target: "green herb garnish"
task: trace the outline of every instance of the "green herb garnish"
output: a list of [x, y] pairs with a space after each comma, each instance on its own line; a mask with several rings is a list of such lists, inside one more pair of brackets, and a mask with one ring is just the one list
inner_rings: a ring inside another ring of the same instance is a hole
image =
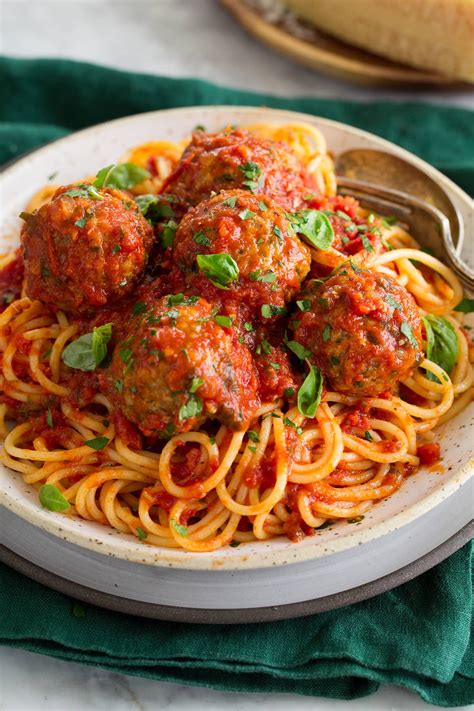
[[102, 188], [109, 187], [128, 190], [152, 176], [148, 171], [141, 167], [132, 163], [123, 163], [121, 164], [113, 164], [102, 169], [97, 173], [96, 178], [93, 184], [96, 188]]
[[237, 264], [233, 258], [228, 254], [224, 253], [219, 254], [197, 255], [197, 261], [199, 269], [203, 275], [217, 287], [223, 289], [228, 289], [228, 285], [238, 279], [239, 275], [239, 269]]
[[[427, 343], [427, 358], [435, 363], [449, 374], [452, 370], [457, 360], [459, 349], [458, 337], [454, 328], [448, 320], [442, 317], [437, 316], [430, 314], [423, 317], [423, 321], [425, 328]], [[438, 378], [430, 372], [426, 372], [426, 377], [430, 380], [439, 382]]]
[[265, 304], [261, 306], [261, 313], [264, 318], [271, 318], [274, 316], [280, 316], [286, 314], [287, 310], [286, 307], [280, 307], [275, 305], [269, 304]]
[[335, 237], [333, 228], [328, 218], [322, 211], [314, 210], [303, 210], [297, 213], [294, 213], [292, 222], [296, 232], [303, 235], [310, 244], [317, 249], [326, 250], [330, 247]]
[[64, 350], [62, 354], [62, 359], [65, 364], [72, 368], [84, 371], [92, 371], [107, 357], [107, 347], [112, 335], [112, 323], [108, 323], [94, 329], [91, 333], [85, 334], [69, 344]]
[[309, 418], [314, 418], [321, 399], [323, 383], [323, 376], [320, 370], [316, 366], [310, 365], [310, 371], [302, 385], [299, 388], [297, 400], [299, 413]]
[[51, 511], [55, 512], [68, 510], [70, 508], [70, 504], [56, 486], [49, 484], [43, 484], [39, 490], [39, 497], [41, 505]]
[[105, 448], [111, 439], [103, 436], [101, 436], [85, 441], [83, 444], [97, 451], [99, 451]]

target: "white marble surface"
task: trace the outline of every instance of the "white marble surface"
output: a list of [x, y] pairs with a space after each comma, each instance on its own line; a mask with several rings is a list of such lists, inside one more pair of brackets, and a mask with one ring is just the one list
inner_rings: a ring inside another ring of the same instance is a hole
[[[474, 94], [467, 92], [442, 92], [431, 90], [422, 92], [374, 90], [354, 86], [317, 75], [278, 56], [255, 42], [212, 0], [3, 0], [0, 4], [0, 48], [3, 53], [25, 57], [48, 56], [93, 61], [120, 68], [179, 76], [196, 76], [223, 84], [268, 92], [283, 96], [310, 95], [369, 101], [376, 99], [401, 99], [437, 102], [474, 108]], [[281, 695], [228, 694], [124, 676], [23, 651], [3, 648], [0, 652], [0, 711], [102, 711], [164, 710], [191, 711], [203, 708], [213, 711], [252, 711], [257, 708], [263, 711], [339, 711], [423, 711], [431, 707], [406, 690], [391, 686], [383, 688], [371, 697], [349, 702]]]
[[[65, 662], [20, 650], [3, 650], [0, 660], [0, 711], [202, 711], [288, 711], [427, 711], [439, 708], [423, 702], [404, 689], [390, 686], [382, 689], [371, 696], [349, 702], [292, 695], [285, 695], [226, 693], [132, 677], [128, 677], [87, 666]], [[457, 707], [457, 711], [468, 711], [474, 707]]]

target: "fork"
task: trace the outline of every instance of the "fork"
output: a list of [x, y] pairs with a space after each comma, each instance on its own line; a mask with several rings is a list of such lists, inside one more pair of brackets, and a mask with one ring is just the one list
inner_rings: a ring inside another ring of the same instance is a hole
[[453, 242], [449, 220], [439, 209], [430, 204], [401, 191], [372, 184], [368, 182], [337, 176], [338, 192], [344, 195], [350, 195], [359, 200], [362, 205], [367, 207], [382, 215], [393, 215], [408, 224], [411, 233], [419, 241], [422, 246], [431, 248], [436, 257], [449, 265], [465, 288], [470, 292], [474, 292], [474, 269], [462, 260], [457, 253]]

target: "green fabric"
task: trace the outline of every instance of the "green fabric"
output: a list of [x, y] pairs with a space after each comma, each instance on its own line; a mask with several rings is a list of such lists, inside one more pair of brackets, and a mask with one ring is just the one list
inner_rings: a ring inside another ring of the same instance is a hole
[[[255, 625], [227, 626], [204, 626], [151, 621], [84, 606], [85, 616], [73, 615], [74, 602], [0, 565], [0, 643], [133, 675], [236, 691], [285, 692], [349, 699], [373, 693], [380, 684], [393, 683], [412, 689], [428, 701], [441, 706], [466, 705], [474, 701], [474, 656], [471, 641], [472, 601], [472, 550], [469, 544], [431, 571], [391, 592], [349, 607], [297, 620]], [[120, 116], [160, 108], [198, 104], [246, 104], [295, 109], [343, 121], [384, 136], [430, 161], [466, 189], [474, 192], [474, 138], [470, 111], [414, 104], [376, 103], [366, 105], [318, 99], [284, 99], [217, 87], [204, 82], [132, 74], [74, 62], [51, 60], [17, 60], [0, 58], [0, 162], [7, 161], [29, 149], [83, 127]]]
[[345, 699], [357, 698], [372, 693], [382, 684], [393, 683], [412, 689], [427, 701], [442, 706], [466, 705], [474, 701], [474, 657], [470, 637], [472, 608], [471, 545], [467, 545], [431, 571], [392, 591], [355, 605], [301, 619], [253, 625], [229, 626], [207, 626], [151, 621], [83, 605], [79, 609], [64, 595], [47, 589], [0, 564], [0, 643], [128, 674], [231, 691], [284, 692]]
[[468, 110], [414, 103], [377, 102], [368, 104], [313, 98], [284, 98], [231, 89], [192, 79], [176, 79], [124, 72], [89, 64], [60, 60], [19, 60], [0, 57], [0, 163], [42, 143], [61, 137], [72, 131], [122, 116], [158, 109], [209, 104], [257, 105], [302, 111], [341, 121], [377, 134], [402, 146], [433, 164], [467, 191], [474, 194], [474, 146], [473, 113]]

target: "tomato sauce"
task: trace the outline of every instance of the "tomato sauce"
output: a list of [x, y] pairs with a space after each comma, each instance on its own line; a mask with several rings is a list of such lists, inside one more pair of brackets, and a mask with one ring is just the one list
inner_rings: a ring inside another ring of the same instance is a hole
[[20, 298], [24, 274], [24, 265], [18, 248], [15, 253], [15, 257], [4, 268], [0, 270], [0, 313], [4, 311], [12, 301]]
[[416, 454], [420, 459], [420, 463], [423, 465], [432, 465], [439, 461], [441, 456], [440, 445], [437, 443], [425, 443], [418, 445]]

